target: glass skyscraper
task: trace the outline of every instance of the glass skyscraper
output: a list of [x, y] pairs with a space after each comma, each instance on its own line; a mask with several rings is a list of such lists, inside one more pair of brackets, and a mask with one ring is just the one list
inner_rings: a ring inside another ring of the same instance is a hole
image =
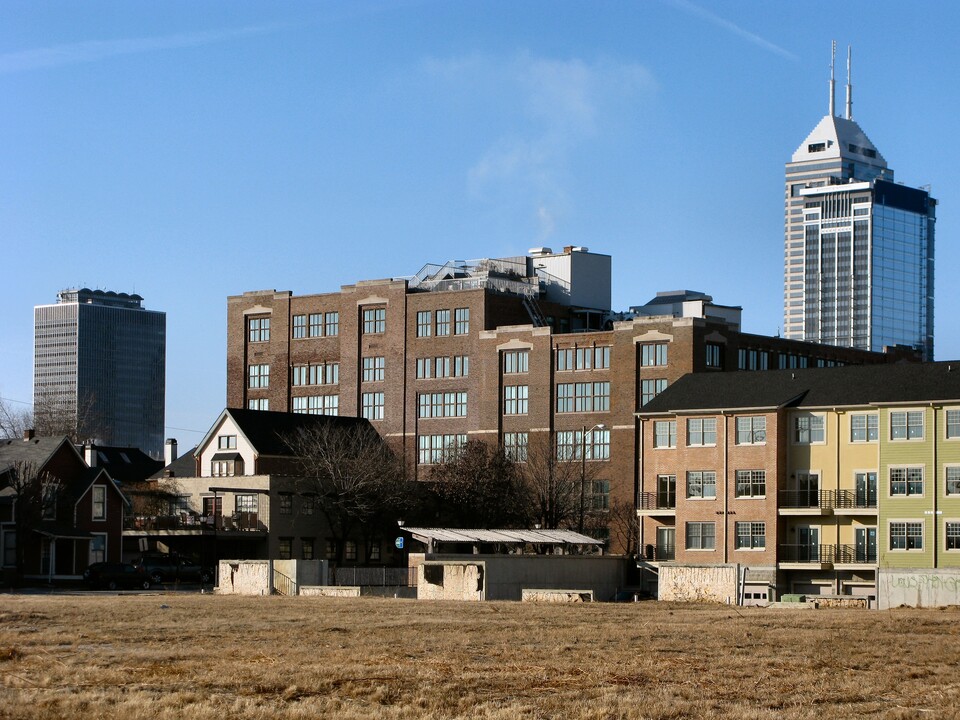
[[911, 188], [894, 182], [893, 170], [852, 117], [852, 89], [848, 80], [845, 117], [834, 114], [834, 81], [831, 76], [829, 114], [822, 119], [786, 164], [784, 283], [784, 333], [787, 338], [878, 351], [886, 346], [901, 345], [918, 349], [925, 360], [933, 360], [934, 236], [936, 202], [924, 188]]
[[104, 445], [138, 448], [155, 457], [162, 457], [164, 438], [165, 368], [165, 313], [143, 309], [139, 295], [85, 289], [60, 291], [57, 304], [35, 306], [34, 408], [37, 430], [43, 432], [46, 426], [59, 433], [76, 427], [80, 441], [93, 440]]

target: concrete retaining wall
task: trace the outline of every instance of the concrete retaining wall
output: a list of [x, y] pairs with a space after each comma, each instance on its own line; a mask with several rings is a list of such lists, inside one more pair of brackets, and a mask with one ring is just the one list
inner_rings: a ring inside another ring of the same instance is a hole
[[877, 587], [877, 598], [880, 609], [887, 609], [904, 605], [914, 607], [942, 607], [960, 604], [960, 569], [943, 568], [935, 569], [882, 569], [878, 570]]
[[417, 598], [431, 600], [447, 600], [478, 601], [483, 599], [483, 582], [484, 570], [483, 563], [475, 562], [468, 563], [462, 561], [458, 562], [426, 562], [418, 566], [418, 575]]
[[594, 600], [592, 591], [559, 590], [541, 589], [523, 589], [521, 598], [523, 602], [577, 603], [584, 602], [590, 602]]
[[360, 597], [361, 591], [359, 586], [302, 586], [300, 589], [300, 595], [307, 596], [336, 597]]
[[255, 595], [269, 595], [272, 587], [272, 563], [268, 560], [221, 560], [219, 564], [218, 585], [213, 591], [218, 594]]
[[664, 565], [659, 567], [658, 600], [665, 601], [736, 603], [738, 595], [738, 565], [700, 566], [670, 566]]

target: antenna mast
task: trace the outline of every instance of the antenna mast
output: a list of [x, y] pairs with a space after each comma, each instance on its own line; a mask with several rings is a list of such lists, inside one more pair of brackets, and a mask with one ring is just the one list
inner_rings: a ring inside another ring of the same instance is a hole
[[847, 70], [846, 101], [846, 119], [853, 120], [852, 109], [852, 87], [851, 64], [851, 46], [848, 45]]
[[836, 41], [832, 40], [832, 51], [830, 69], [830, 79], [829, 86], [830, 90], [829, 101], [829, 112], [830, 116], [835, 116], [835, 87], [834, 70], [836, 46]]

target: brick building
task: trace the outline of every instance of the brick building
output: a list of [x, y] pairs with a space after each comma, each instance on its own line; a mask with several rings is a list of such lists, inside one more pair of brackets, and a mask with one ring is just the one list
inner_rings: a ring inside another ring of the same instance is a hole
[[[716, 305], [708, 295], [690, 292], [660, 293], [653, 302], [617, 314], [610, 309], [611, 257], [568, 246], [558, 253], [539, 247], [523, 257], [430, 265], [411, 278], [361, 281], [327, 294], [296, 296], [289, 292], [258, 291], [228, 298], [227, 404], [231, 407], [365, 417], [405, 456], [409, 473], [419, 479], [428, 479], [430, 467], [471, 437], [500, 444], [521, 461], [532, 444], [547, 441], [560, 458], [582, 463], [586, 505], [595, 519], [616, 504], [633, 506], [638, 488], [638, 438], [635, 414], [642, 405], [686, 373], [886, 362], [898, 354], [876, 353], [741, 333], [739, 308]], [[613, 548], [631, 548], [630, 537], [617, 537]]]

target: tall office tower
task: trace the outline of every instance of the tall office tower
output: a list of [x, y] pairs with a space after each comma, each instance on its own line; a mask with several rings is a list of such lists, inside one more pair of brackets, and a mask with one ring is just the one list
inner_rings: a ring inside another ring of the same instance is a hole
[[101, 444], [127, 447], [137, 447], [155, 457], [162, 457], [164, 432], [165, 374], [165, 313], [143, 309], [139, 295], [85, 289], [60, 291], [57, 304], [35, 306], [34, 404], [37, 429], [66, 433], [75, 428], [80, 440], [95, 439]]
[[784, 303], [784, 333], [787, 338], [878, 351], [886, 346], [903, 345], [918, 349], [925, 360], [933, 360], [934, 236], [936, 202], [925, 188], [913, 188], [894, 183], [893, 170], [853, 118], [850, 55], [848, 49], [845, 116], [835, 115], [835, 79], [831, 61], [829, 111], [786, 163], [785, 206]]

